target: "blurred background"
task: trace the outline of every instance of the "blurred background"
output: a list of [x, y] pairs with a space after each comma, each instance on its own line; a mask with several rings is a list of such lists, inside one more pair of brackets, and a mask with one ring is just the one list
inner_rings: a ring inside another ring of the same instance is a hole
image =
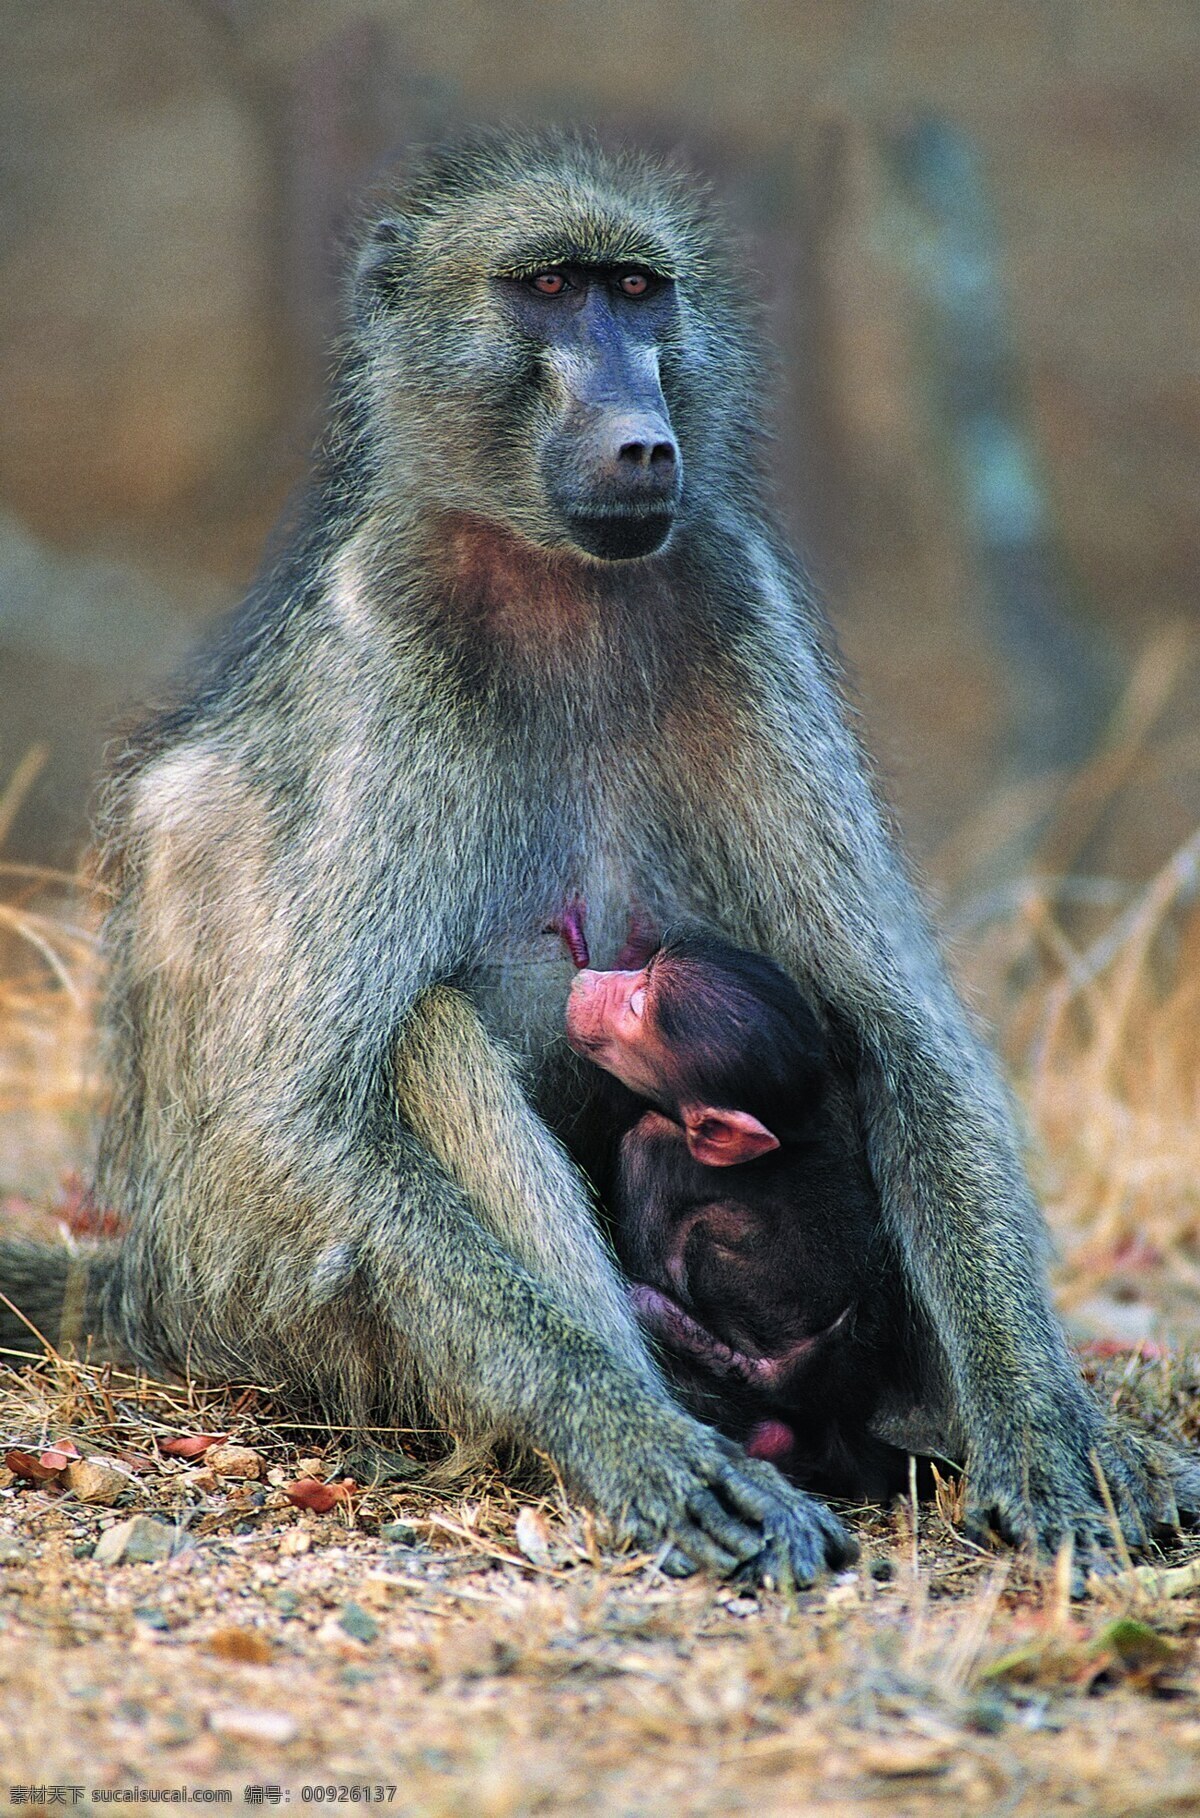
[[1078, 837], [1088, 863], [1141, 871], [1171, 849], [1196, 818], [1195, 755], [1176, 750], [1197, 699], [1182, 644], [1195, 625], [1200, 546], [1200, 107], [1200, 17], [1190, 0], [786, 0], [438, 0], [0, 0], [0, 777], [41, 762], [10, 819], [9, 854], [64, 863], [77, 852], [106, 725], [185, 649], [200, 620], [236, 598], [305, 459], [338, 305], [338, 249], [353, 194], [389, 154], [480, 119], [576, 122], [686, 158], [715, 182], [747, 240], [748, 281], [765, 295], [782, 366], [776, 427], [781, 501], [832, 609], [889, 791], [921, 859], [951, 894], [1023, 866], [1052, 782], [1111, 739], [1132, 668], [1150, 654], [1153, 734], [1174, 756], [1125, 829], [1111, 800]]
[[[1164, 1217], [1178, 1284], [1200, 1285], [1195, 1016], [1197, 829], [1200, 813], [1196, 575], [1200, 574], [1200, 11], [1188, 0], [258, 0], [0, 0], [0, 830], [7, 867], [74, 864], [108, 725], [177, 661], [203, 620], [235, 600], [306, 457], [338, 306], [338, 251], [353, 194], [388, 155], [479, 120], [575, 123], [685, 159], [714, 183], [746, 241], [747, 283], [762, 293], [781, 364], [775, 389], [779, 501], [830, 607], [885, 788], [1010, 1048], [1048, 1151], [1048, 1195], [1108, 1285], [1149, 1216]], [[69, 973], [74, 935], [37, 922], [28, 894], [10, 909], [23, 954], [53, 984], [35, 935]]]

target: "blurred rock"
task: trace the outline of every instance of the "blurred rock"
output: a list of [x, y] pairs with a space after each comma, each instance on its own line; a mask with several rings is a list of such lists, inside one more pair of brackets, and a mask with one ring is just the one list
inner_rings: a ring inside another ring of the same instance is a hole
[[220, 1735], [244, 1742], [269, 1746], [280, 1746], [291, 1742], [298, 1734], [298, 1723], [285, 1712], [238, 1707], [212, 1711], [208, 1719], [209, 1727]]
[[133, 1487], [128, 1473], [100, 1458], [86, 1458], [74, 1461], [66, 1467], [65, 1480], [68, 1488], [80, 1502], [112, 1507], [120, 1496]]
[[206, 1455], [207, 1466], [219, 1477], [242, 1479], [258, 1479], [263, 1475], [264, 1462], [260, 1454], [249, 1447], [233, 1444], [212, 1447]]
[[145, 1515], [139, 1515], [105, 1530], [97, 1543], [93, 1556], [96, 1563], [106, 1565], [125, 1563], [157, 1563], [167, 1559], [176, 1549], [177, 1533], [174, 1528]]
[[99, 767], [104, 740], [114, 721], [180, 660], [195, 637], [197, 625], [231, 603], [228, 591], [210, 577], [188, 573], [160, 579], [130, 563], [99, 556], [73, 556], [49, 547], [0, 506], [0, 773], [0, 790], [31, 747], [45, 745], [48, 760], [22, 802], [5, 843], [4, 856], [70, 865], [86, 831], [85, 808]]
[[1144, 1341], [1153, 1340], [1161, 1324], [1158, 1310], [1143, 1300], [1119, 1300], [1106, 1295], [1096, 1295], [1071, 1307], [1067, 1314], [1067, 1328], [1072, 1339], [1080, 1343], [1096, 1340], [1114, 1340], [1133, 1349]]
[[272, 351], [269, 237], [263, 211], [269, 188], [264, 126], [231, 81], [220, 41], [200, 8], [160, 5], [154, 0], [50, 0], [33, 8], [19, 0], [0, 0], [0, 161], [6, 174], [0, 211], [0, 493], [41, 529], [75, 534], [169, 509], [206, 486], [251, 448], [276, 409], [276, 362]]

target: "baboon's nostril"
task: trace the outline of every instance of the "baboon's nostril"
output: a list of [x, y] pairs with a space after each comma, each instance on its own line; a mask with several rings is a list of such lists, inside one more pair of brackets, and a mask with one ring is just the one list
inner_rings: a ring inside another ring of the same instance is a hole
[[642, 469], [669, 468], [674, 465], [676, 454], [674, 444], [668, 441], [659, 441], [652, 444], [642, 441], [627, 441], [618, 448], [618, 458], [620, 462]]

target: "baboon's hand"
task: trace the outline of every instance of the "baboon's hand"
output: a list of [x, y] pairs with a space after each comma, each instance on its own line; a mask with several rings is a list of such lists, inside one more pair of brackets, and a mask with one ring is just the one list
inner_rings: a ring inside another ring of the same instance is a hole
[[1050, 1434], [1035, 1435], [1028, 1456], [982, 1452], [968, 1464], [968, 1499], [964, 1527], [971, 1537], [984, 1540], [991, 1531], [1015, 1546], [1032, 1546], [1044, 1557], [1053, 1557], [1068, 1538], [1074, 1543], [1076, 1587], [1081, 1587], [1089, 1574], [1112, 1571], [1120, 1551], [1118, 1536], [1132, 1552], [1144, 1548], [1153, 1535], [1200, 1516], [1200, 1459], [1107, 1421], [1099, 1409], [1087, 1405]]
[[623, 1532], [638, 1545], [651, 1549], [672, 1542], [663, 1569], [679, 1577], [703, 1567], [763, 1584], [808, 1586], [827, 1568], [838, 1568], [858, 1557], [856, 1544], [829, 1507], [787, 1482], [769, 1463], [747, 1458], [741, 1448], [677, 1410], [659, 1407], [642, 1422], [634, 1446], [626, 1445], [620, 1469], [611, 1475], [597, 1501], [607, 1505]]

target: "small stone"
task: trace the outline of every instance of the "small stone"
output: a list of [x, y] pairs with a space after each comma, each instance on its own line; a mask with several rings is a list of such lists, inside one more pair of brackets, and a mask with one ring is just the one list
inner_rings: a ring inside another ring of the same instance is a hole
[[396, 1582], [384, 1573], [372, 1573], [358, 1582], [358, 1602], [363, 1603], [370, 1609], [391, 1609], [391, 1605], [396, 1602]]
[[25, 1550], [21, 1541], [14, 1536], [2, 1535], [0, 1539], [0, 1566], [11, 1566], [21, 1563], [25, 1556]]
[[955, 1742], [948, 1737], [897, 1736], [870, 1741], [863, 1745], [858, 1756], [860, 1763], [868, 1772], [885, 1777], [903, 1778], [941, 1775], [948, 1769], [955, 1750]]
[[80, 1502], [104, 1506], [113, 1506], [121, 1495], [132, 1487], [129, 1475], [102, 1458], [92, 1457], [73, 1461], [66, 1467], [65, 1480], [68, 1488]]
[[281, 1589], [273, 1594], [270, 1599], [274, 1607], [285, 1620], [294, 1619], [301, 1613], [301, 1600], [299, 1593], [288, 1589]]
[[219, 1658], [242, 1663], [264, 1665], [273, 1661], [275, 1651], [268, 1637], [251, 1628], [232, 1625], [215, 1631], [205, 1643], [206, 1651]]
[[296, 1556], [308, 1553], [312, 1546], [312, 1536], [310, 1531], [302, 1527], [296, 1527], [283, 1533], [279, 1542], [279, 1553], [284, 1556]]
[[180, 1710], [169, 1710], [153, 1717], [147, 1739], [155, 1746], [168, 1748], [177, 1747], [192, 1741], [197, 1734], [197, 1723]]
[[209, 1728], [220, 1735], [243, 1742], [280, 1746], [293, 1741], [298, 1734], [298, 1726], [294, 1718], [285, 1712], [239, 1707], [214, 1710], [208, 1717]]
[[234, 1444], [225, 1444], [213, 1447], [206, 1453], [206, 1465], [219, 1477], [246, 1479], [257, 1479], [263, 1475], [264, 1461], [259, 1453], [248, 1447]]
[[97, 1543], [93, 1557], [98, 1564], [115, 1565], [119, 1563], [157, 1563], [170, 1557], [176, 1546], [176, 1530], [148, 1516], [139, 1515], [106, 1529]]
[[968, 1726], [976, 1732], [987, 1735], [1000, 1734], [1008, 1724], [1009, 1712], [1005, 1699], [997, 1693], [985, 1690], [977, 1695], [967, 1708], [966, 1719]]
[[379, 1538], [386, 1543], [408, 1546], [416, 1546], [418, 1539], [417, 1531], [411, 1523], [401, 1519], [397, 1519], [382, 1524], [379, 1530]]
[[892, 1561], [885, 1557], [877, 1557], [871, 1561], [869, 1568], [870, 1576], [873, 1581], [883, 1583], [889, 1582], [896, 1576]]
[[377, 1619], [358, 1603], [350, 1601], [343, 1606], [338, 1616], [338, 1623], [342, 1630], [353, 1639], [366, 1643], [374, 1642], [380, 1631], [380, 1625]]
[[163, 1610], [156, 1606], [135, 1606], [133, 1610], [134, 1617], [146, 1627], [155, 1632], [169, 1632], [171, 1625], [169, 1618]]
[[0, 1464], [0, 1490], [4, 1490], [13, 1486], [17, 1480], [15, 1474], [6, 1466]]
[[757, 1600], [751, 1597], [734, 1597], [726, 1603], [725, 1608], [729, 1614], [744, 1618], [758, 1613], [759, 1607]]
[[545, 1520], [539, 1511], [526, 1505], [518, 1513], [515, 1525], [515, 1538], [518, 1549], [532, 1564], [543, 1570], [553, 1569], [554, 1561], [550, 1543], [549, 1531]]
[[425, 1468], [402, 1452], [378, 1446], [368, 1446], [356, 1450], [343, 1459], [338, 1469], [338, 1475], [350, 1475], [357, 1483], [373, 1488], [390, 1482], [407, 1480], [425, 1475]]

